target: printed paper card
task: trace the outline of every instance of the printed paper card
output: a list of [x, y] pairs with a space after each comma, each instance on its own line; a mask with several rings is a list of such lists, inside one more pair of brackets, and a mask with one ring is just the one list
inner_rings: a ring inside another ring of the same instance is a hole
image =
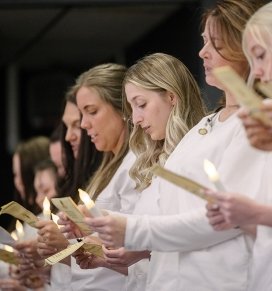
[[206, 200], [210, 202], [212, 201], [212, 198], [206, 195], [205, 192], [208, 188], [188, 178], [184, 177], [166, 169], [165, 169], [158, 165], [154, 165], [151, 171], [156, 175], [178, 186], [196, 195], [201, 198]]
[[80, 229], [85, 233], [83, 234], [89, 234], [93, 233], [89, 226], [85, 223], [84, 218], [84, 216], [77, 207], [77, 206], [71, 198], [72, 197], [65, 197], [61, 198], [52, 198], [51, 201], [58, 209], [59, 210], [65, 213], [69, 218], [71, 220], [76, 224], [77, 224]]
[[30, 226], [35, 227], [35, 224], [38, 220], [38, 218], [31, 212], [26, 209], [15, 201], [13, 201], [1, 207], [0, 215], [3, 214], [9, 214], [16, 218], [25, 222], [29, 224]]
[[18, 259], [15, 254], [16, 253], [12, 252], [2, 249], [0, 249], [0, 260], [10, 264], [18, 265], [19, 263]]
[[214, 68], [213, 72], [214, 76], [224, 85], [227, 90], [229, 90], [237, 100], [238, 103], [246, 108], [251, 112], [252, 116], [261, 121], [268, 126], [272, 126], [272, 120], [263, 112], [259, 109], [262, 105], [262, 98], [251, 88], [247, 86], [245, 82], [232, 68], [228, 66]]

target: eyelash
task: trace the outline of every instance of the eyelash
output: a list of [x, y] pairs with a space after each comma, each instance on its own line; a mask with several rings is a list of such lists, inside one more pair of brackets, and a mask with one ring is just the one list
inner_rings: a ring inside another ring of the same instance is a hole
[[255, 57], [259, 60], [263, 60], [265, 54], [263, 53], [257, 56]]
[[146, 103], [139, 105], [138, 106], [139, 108], [143, 108], [147, 105], [146, 104]]
[[97, 109], [96, 111], [89, 112], [89, 115], [95, 115], [97, 113]]

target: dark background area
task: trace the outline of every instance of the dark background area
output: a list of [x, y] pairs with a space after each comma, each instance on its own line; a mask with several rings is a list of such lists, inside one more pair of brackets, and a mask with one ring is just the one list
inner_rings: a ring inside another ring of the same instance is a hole
[[[198, 52], [201, 46], [200, 29], [200, 16], [203, 10], [215, 1], [164, 0], [150, 1], [79, 0], [24, 0], [0, 0], [0, 94], [0, 121], [2, 125], [0, 129], [1, 140], [0, 147], [0, 183], [1, 187], [0, 206], [12, 200], [14, 191], [12, 178], [11, 161], [12, 154], [17, 143], [30, 137], [42, 134], [49, 136], [60, 117], [61, 104], [66, 90], [80, 73], [95, 65], [105, 62], [115, 62], [130, 65], [143, 56], [155, 52], [163, 52], [174, 55], [186, 64], [198, 81], [205, 97], [208, 93], [210, 99], [205, 99], [208, 106], [212, 108], [219, 95], [219, 91], [214, 91], [204, 85], [203, 79], [202, 64], [198, 56]], [[3, 214], [0, 218], [0, 225], [5, 226], [9, 223], [9, 217]]]

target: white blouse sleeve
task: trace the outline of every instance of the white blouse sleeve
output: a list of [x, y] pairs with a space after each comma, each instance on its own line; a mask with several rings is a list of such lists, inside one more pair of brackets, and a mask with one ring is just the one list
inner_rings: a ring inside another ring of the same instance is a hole
[[206, 217], [206, 209], [205, 208], [192, 211], [187, 213], [168, 216], [127, 216], [127, 223], [125, 241], [125, 247], [132, 250], [146, 250], [164, 251], [168, 252], [177, 251], [183, 252], [196, 250], [212, 246], [222, 242], [226, 240], [231, 239], [241, 234], [240, 229], [234, 229], [227, 231], [214, 231], [211, 226], [210, 226]]

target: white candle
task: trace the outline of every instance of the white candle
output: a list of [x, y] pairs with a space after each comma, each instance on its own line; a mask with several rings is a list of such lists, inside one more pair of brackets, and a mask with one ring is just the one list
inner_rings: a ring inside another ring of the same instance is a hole
[[103, 215], [99, 208], [96, 207], [95, 204], [88, 194], [84, 191], [80, 189], [78, 189], [80, 198], [83, 202], [89, 211], [92, 217], [96, 217], [103, 216]]
[[22, 223], [18, 220], [16, 220], [16, 231], [18, 239], [18, 241], [22, 240], [24, 236], [24, 232]]
[[204, 162], [204, 169], [210, 180], [215, 186], [218, 191], [224, 192], [226, 191], [224, 186], [223, 185], [220, 180], [219, 175], [215, 167], [212, 162], [208, 161], [210, 160], [205, 159]]
[[43, 212], [44, 220], [51, 220], [51, 216], [50, 203], [47, 197], [46, 196], [43, 202]]

